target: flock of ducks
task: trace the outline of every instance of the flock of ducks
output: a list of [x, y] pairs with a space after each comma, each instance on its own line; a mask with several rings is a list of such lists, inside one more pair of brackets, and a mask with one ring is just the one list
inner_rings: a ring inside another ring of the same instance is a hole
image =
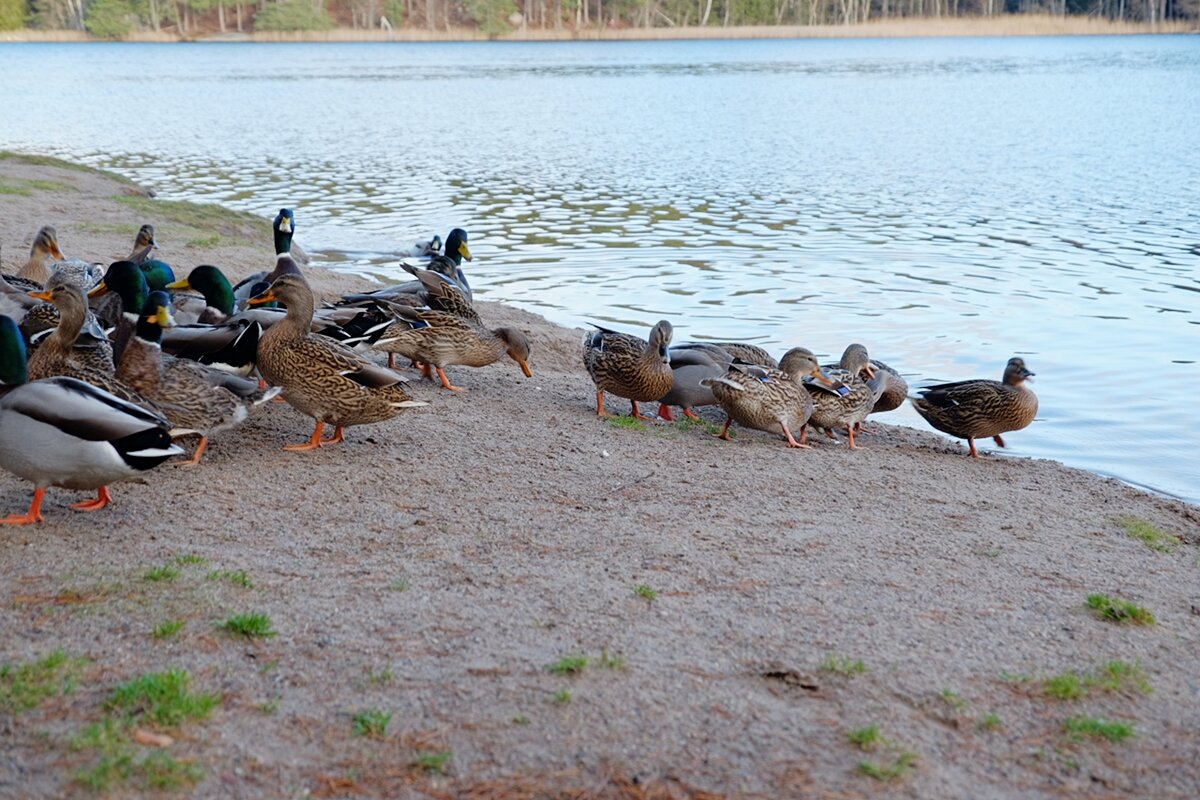
[[[462, 391], [445, 375], [447, 366], [485, 366], [509, 356], [529, 378], [530, 340], [516, 327], [487, 328], [476, 311], [462, 262], [471, 260], [467, 233], [460, 228], [415, 246], [409, 255], [426, 260], [419, 265], [401, 262], [415, 280], [372, 292], [348, 294], [319, 308], [291, 250], [296, 218], [285, 208], [273, 220], [275, 266], [232, 285], [217, 266], [200, 265], [178, 280], [171, 266], [153, 256], [157, 246], [153, 226], [141, 226], [129, 256], [106, 267], [63, 256], [53, 227], [39, 230], [27, 261], [15, 275], [0, 275], [0, 466], [35, 484], [29, 511], [0, 519], [0, 525], [41, 522], [41, 506], [48, 486], [97, 491], [96, 498], [71, 507], [92, 512], [112, 502], [108, 484], [133, 477], [185, 452], [175, 439], [199, 437], [188, 464], [199, 463], [212, 435], [240, 424], [262, 403], [285, 401], [315, 421], [311, 437], [284, 450], [310, 450], [343, 441], [345, 427], [379, 422], [426, 403], [412, 399], [394, 361], [401, 355], [447, 390]], [[694, 418], [694, 407], [718, 404], [728, 415], [721, 437], [728, 440], [731, 423], [783, 434], [789, 447], [806, 447], [807, 426], [846, 431], [851, 449], [867, 415], [897, 408], [907, 398], [908, 385], [894, 369], [870, 359], [863, 345], [850, 345], [838, 365], [820, 365], [810, 351], [795, 347], [778, 363], [764, 349], [745, 343], [672, 343], [672, 326], [664, 319], [645, 338], [600, 328], [583, 339], [583, 361], [597, 388], [597, 413], [605, 415], [604, 392], [631, 400], [633, 416], [643, 418], [638, 402], [659, 402], [658, 417], [670, 421], [673, 407]], [[929, 387], [912, 404], [936, 429], [967, 440], [976, 457], [974, 440], [1019, 429], [1033, 421], [1038, 400], [1023, 382], [1032, 375], [1019, 358], [1010, 359], [1002, 381], [974, 380]], [[364, 356], [364, 350], [388, 354], [386, 368]]]

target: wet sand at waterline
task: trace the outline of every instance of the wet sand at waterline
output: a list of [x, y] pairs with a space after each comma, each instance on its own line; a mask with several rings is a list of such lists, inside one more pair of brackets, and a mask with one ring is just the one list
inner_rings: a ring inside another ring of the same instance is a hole
[[[413, 394], [431, 404], [382, 424], [348, 429], [346, 443], [308, 454], [279, 451], [311, 433], [311, 421], [284, 405], [267, 405], [239, 430], [214, 437], [202, 465], [188, 470], [168, 464], [113, 490], [116, 504], [92, 515], [68, 510], [83, 493], [49, 490], [43, 525], [0, 530], [0, 663], [26, 663], [62, 649], [74, 689], [19, 712], [10, 672], [0, 676], [0, 797], [90, 796], [74, 775], [94, 774], [102, 755], [78, 737], [88, 726], [122, 712], [106, 703], [117, 685], [174, 667], [188, 671], [191, 689], [220, 698], [208, 717], [171, 727], [141, 720], [134, 726], [175, 740], [162, 750], [114, 734], [136, 765], [153, 752], [194, 767], [175, 794], [199, 797], [914, 797], [1194, 797], [1200, 781], [1200, 688], [1193, 665], [1200, 631], [1200, 509], [1049, 461], [988, 456], [972, 461], [957, 441], [878, 421], [858, 452], [815, 436], [812, 451], [789, 451], [778, 437], [747, 430], [722, 443], [702, 427], [652, 424], [630, 429], [597, 419], [578, 348], [582, 333], [499, 303], [479, 303], [485, 321], [530, 332], [532, 380], [511, 363], [448, 372], [468, 393], [452, 394], [413, 379]], [[106, 262], [127, 254], [138, 224], [154, 223], [164, 257], [181, 276], [198, 263], [218, 263], [235, 277], [272, 265], [269, 219], [149, 199], [137, 187], [101, 173], [10, 157], [0, 160], [0, 183], [9, 187], [0, 224], [4, 271], [18, 267], [38, 226], [54, 224], [65, 253]], [[1084, 607], [1087, 596], [1100, 593], [1130, 601], [1154, 614], [1154, 626], [1105, 622]], [[243, 612], [268, 614], [275, 636], [245, 639], [217, 626]], [[1079, 718], [1127, 723], [1133, 734], [1117, 742], [1064, 729]], [[0, 514], [25, 510], [32, 487], [0, 473]], [[306, 275], [325, 298], [368, 283], [313, 267]], [[383, 734], [355, 736], [355, 716], [374, 709], [392, 714]], [[1081, 698], [1050, 698], [1045, 678], [1078, 673]], [[111, 780], [109, 797], [141, 796], [148, 768], [135, 768], [127, 781]], [[1132, 517], [1165, 534], [1154, 549], [1126, 532]], [[864, 752], [847, 735], [873, 724], [884, 739]], [[153, 635], [166, 620], [183, 622], [172, 636]], [[872, 778], [858, 766], [864, 761], [895, 776]], [[1109, 680], [1116, 660], [1135, 674]]]

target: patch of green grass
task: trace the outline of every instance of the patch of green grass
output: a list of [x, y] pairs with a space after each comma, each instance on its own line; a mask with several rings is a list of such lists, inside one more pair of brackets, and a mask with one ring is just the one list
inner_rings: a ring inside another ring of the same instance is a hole
[[862, 773], [879, 781], [889, 781], [902, 776], [916, 761], [916, 756], [908, 752], [901, 752], [892, 763], [878, 764], [864, 760], [858, 762], [857, 768]]
[[153, 636], [158, 639], [166, 639], [174, 637], [183, 628], [185, 624], [183, 620], [173, 619], [175, 620], [167, 620], [159, 624], [153, 631]]
[[375, 738], [382, 738], [385, 734], [393, 712], [379, 709], [368, 709], [353, 715], [352, 720], [352, 731], [354, 736], [365, 736]]
[[74, 192], [78, 191], [75, 187], [59, 182], [47, 180], [35, 179], [23, 179], [22, 183], [28, 187], [36, 190], [55, 193], [61, 193]]
[[865, 751], [873, 749], [883, 740], [883, 738], [877, 725], [873, 724], [862, 728], [852, 730], [848, 732], [847, 737], [850, 743]]
[[941, 698], [956, 712], [961, 711], [969, 705], [969, 701], [959, 695], [950, 689], [944, 689], [940, 694]]
[[205, 557], [195, 554], [183, 554], [176, 556], [175, 563], [181, 566], [190, 565], [202, 565], [208, 561]]
[[240, 227], [249, 223], [260, 225], [264, 224], [263, 220], [251, 214], [230, 210], [218, 205], [183, 201], [163, 200], [136, 195], [122, 195], [112, 195], [112, 199], [128, 207], [139, 214], [159, 217], [198, 228], [205, 229], [214, 225], [234, 223]]
[[410, 588], [410, 583], [407, 579], [401, 578], [397, 578], [389, 583], [387, 588], [392, 591], [403, 592]]
[[192, 785], [203, 777], [203, 770], [193, 762], [177, 760], [164, 751], [154, 751], [147, 756], [138, 764], [146, 785], [153, 789], [169, 791]]
[[277, 632], [273, 629], [271, 620], [266, 613], [247, 613], [233, 616], [218, 626], [230, 634], [244, 636], [248, 638], [263, 638], [275, 636]]
[[1042, 682], [1042, 691], [1044, 695], [1053, 699], [1067, 701], [1081, 699], [1086, 693], [1086, 688], [1081, 676], [1074, 672], [1065, 672], [1046, 679]]
[[1086, 597], [1086, 607], [1090, 609], [1094, 615], [1101, 619], [1122, 623], [1131, 622], [1137, 624], [1154, 625], [1156, 621], [1151, 612], [1129, 601], [1102, 594], [1091, 594]]
[[528, 716], [521, 714], [523, 715], [517, 715], [511, 718], [512, 724], [520, 726], [529, 725], [530, 723], [530, 719]]
[[220, 702], [219, 696], [213, 694], [189, 692], [190, 677], [186, 670], [172, 669], [164, 672], [148, 674], [120, 685], [113, 689], [105, 703], [105, 707], [122, 711], [134, 719], [146, 719], [160, 726], [173, 728], [187, 720], [205, 719]]
[[572, 693], [566, 689], [562, 689], [555, 692], [551, 697], [551, 702], [557, 705], [564, 705], [570, 703], [572, 699]]
[[1117, 742], [1125, 740], [1133, 735], [1133, 729], [1130, 724], [1122, 722], [1113, 722], [1098, 718], [1086, 717], [1073, 717], [1063, 720], [1063, 730], [1073, 739], [1077, 741], [1087, 737], [1096, 738], [1102, 738], [1110, 742]]
[[1161, 552], [1172, 552], [1180, 541], [1177, 536], [1162, 530], [1145, 520], [1132, 516], [1114, 517], [1114, 522], [1124, 529], [1127, 535], [1141, 542], [1150, 549]]
[[419, 753], [411, 763], [415, 766], [426, 772], [441, 774], [445, 772], [448, 765], [452, 757], [452, 752], [448, 751], [440, 752], [427, 752]]
[[99, 751], [99, 760], [90, 767], [74, 773], [74, 781], [96, 793], [107, 792], [117, 784], [132, 782], [140, 788], [170, 791], [192, 785], [203, 777], [203, 770], [192, 761], [180, 761], [162, 751], [154, 751], [140, 759], [129, 740], [129, 723], [120, 723], [106, 716], [101, 722], [91, 724], [70, 740], [73, 749], [93, 749]]
[[582, 672], [589, 664], [589, 657], [583, 654], [577, 654], [563, 657], [557, 661], [547, 665], [547, 669], [554, 674], [563, 675], [576, 675]]
[[989, 731], [998, 729], [1003, 724], [998, 714], [993, 712], [986, 715], [979, 720], [978, 725], [980, 729]]
[[633, 587], [633, 593], [637, 596], [645, 599], [649, 601], [653, 601], [658, 597], [658, 592], [646, 584], [638, 584]]
[[0, 712], [15, 715], [34, 708], [50, 698], [74, 691], [78, 673], [85, 660], [69, 656], [65, 651], [56, 650], [39, 659], [23, 663], [7, 663], [0, 666]]
[[1011, 673], [1007, 671], [1001, 671], [1000, 675], [1000, 679], [1008, 683], [1023, 684], [1032, 682], [1034, 678], [1033, 676], [1027, 673]]
[[616, 429], [637, 430], [641, 431], [646, 429], [645, 425], [642, 421], [631, 416], [618, 416], [614, 415], [607, 418], [608, 425]]
[[191, 248], [205, 248], [218, 246], [222, 241], [222, 237], [218, 234], [213, 234], [206, 237], [194, 238], [185, 242], [185, 246]]
[[368, 669], [366, 682], [368, 686], [384, 686], [391, 683], [394, 676], [390, 666], [386, 666], [378, 672]]
[[845, 676], [852, 676], [866, 673], [868, 669], [863, 661], [836, 656], [835, 654], [829, 653], [825, 658], [819, 667], [823, 670], [836, 673]]
[[173, 581], [179, 574], [178, 568], [170, 564], [164, 564], [163, 566], [151, 569], [143, 574], [143, 579], [152, 582], [156, 582]]
[[676, 429], [685, 431], [697, 428], [703, 429], [707, 433], [714, 435], [720, 434], [721, 430], [721, 426], [699, 417], [695, 418], [691, 418], [684, 416], [680, 416], [673, 424]]
[[233, 584], [242, 588], [248, 589], [253, 588], [253, 583], [245, 570], [215, 570], [208, 573], [206, 577], [208, 581], [221, 581]]
[[1143, 694], [1150, 694], [1152, 690], [1140, 663], [1130, 663], [1118, 660], [1110, 660], [1100, 665], [1086, 680], [1089, 686], [1093, 686], [1107, 692], [1114, 692], [1129, 688]]
[[19, 186], [12, 184], [8, 184], [0, 183], [0, 195], [17, 196], [30, 196], [34, 193], [30, 189], [23, 186]]
[[626, 668], [626, 661], [623, 655], [619, 653], [610, 654], [606, 649], [602, 649], [600, 656], [596, 659], [596, 663], [599, 667], [607, 669], [620, 670]]

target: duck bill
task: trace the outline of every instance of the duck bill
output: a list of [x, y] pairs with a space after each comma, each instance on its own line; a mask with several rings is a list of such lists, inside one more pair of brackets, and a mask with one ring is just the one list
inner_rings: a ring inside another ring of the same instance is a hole
[[255, 306], [275, 301], [278, 299], [270, 289], [265, 292], [248, 299], [248, 305]]
[[816, 368], [810, 373], [812, 377], [816, 379], [825, 385], [831, 387], [835, 385], [833, 380], [828, 376], [819, 368]]
[[185, 278], [169, 284], [164, 287], [168, 290], [187, 290], [192, 289], [188, 280]]
[[102, 296], [108, 292], [109, 290], [104, 281], [101, 281], [88, 292], [88, 297], [93, 298]]
[[459, 252], [462, 258], [467, 261], [472, 261], [473, 259], [468, 246], [466, 242], [462, 242], [459, 246]]
[[863, 368], [862, 372], [864, 372], [869, 380], [874, 380], [876, 376], [876, 370], [869, 365], [868, 365]]
[[168, 308], [164, 306], [160, 306], [157, 310], [155, 314], [148, 318], [148, 321], [155, 321], [160, 327], [165, 328], [171, 327], [175, 324]]
[[518, 360], [518, 363], [522, 371], [527, 378], [533, 377], [532, 372], [527, 362], [523, 360]]
[[283, 233], [292, 233], [292, 219], [284, 215], [279, 222], [279, 231]]
[[50, 290], [45, 290], [41, 291], [28, 292], [30, 297], [47, 302], [50, 302], [52, 296]]
[[49, 252], [56, 260], [61, 261], [65, 259], [64, 255], [56, 242], [52, 241], [49, 246]]
[[1026, 380], [1031, 380], [1036, 374], [1031, 372], [1027, 370], [1022, 370], [1022, 378]]

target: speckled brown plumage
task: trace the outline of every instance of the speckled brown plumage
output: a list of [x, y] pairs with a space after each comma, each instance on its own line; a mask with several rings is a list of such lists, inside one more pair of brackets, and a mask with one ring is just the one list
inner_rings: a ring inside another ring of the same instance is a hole
[[[718, 403], [728, 416], [720, 438], [729, 439], [728, 432], [731, 422], [736, 421], [743, 426], [770, 432], [783, 432], [789, 447], [806, 448], [806, 427], [813, 409], [812, 397], [800, 382], [803, 377], [816, 375], [820, 372], [817, 363], [811, 352], [803, 348], [794, 348], [785, 355], [780, 369], [746, 364], [732, 363], [723, 376], [703, 380], [703, 384], [710, 387]], [[792, 431], [798, 429], [800, 433], [799, 442], [794, 437]]]
[[805, 386], [813, 396], [814, 407], [810, 423], [824, 429], [828, 433], [835, 429], [846, 429], [849, 449], [859, 449], [855, 441], [855, 427], [861, 423], [871, 411], [876, 400], [876, 389], [869, 385], [860, 375], [865, 372], [869, 379], [874, 377], [865, 348], [861, 345], [850, 345], [844, 354], [838, 368], [826, 369], [825, 374], [830, 380], [840, 383], [849, 391], [842, 393], [829, 391], [824, 382], [808, 381]]
[[583, 362], [597, 388], [597, 414], [604, 416], [603, 392], [607, 392], [631, 400], [633, 417], [644, 418], [640, 413], [636, 403], [657, 400], [670, 391], [673, 383], [673, 375], [670, 367], [668, 350], [672, 335], [672, 328], [669, 322], [662, 320], [651, 330], [649, 340], [601, 328], [585, 336], [583, 343]]
[[733, 359], [774, 369], [781, 369], [781, 364], [763, 348], [756, 345], [739, 342], [715, 342], [712, 343], [726, 351]]
[[909, 388], [907, 381], [896, 370], [885, 363], [873, 359], [869, 362], [876, 371], [876, 380], [882, 384], [882, 388], [879, 392], [871, 413], [880, 413], [894, 410], [902, 405], [907, 397]]
[[64, 256], [58, 246], [56, 229], [51, 226], [44, 226], [37, 233], [31, 247], [29, 258], [17, 273], [18, 278], [44, 286], [49, 279], [51, 274], [50, 268], [55, 262], [63, 260]]
[[[310, 449], [341, 440], [341, 429], [347, 426], [373, 423], [392, 418], [403, 408], [426, 404], [413, 401], [402, 386], [404, 379], [396, 373], [376, 365], [332, 340], [312, 334], [313, 296], [303, 276], [287, 274], [277, 279], [265, 294], [252, 298], [252, 305], [277, 300], [287, 305], [287, 316], [265, 332], [259, 341], [257, 357], [258, 370], [266, 381], [282, 388], [284, 398], [299, 411], [317, 420], [316, 430], [306, 445], [290, 445], [289, 449]], [[320, 434], [324, 424], [336, 425], [337, 429], [332, 439], [322, 440]]]
[[973, 440], [992, 436], [1000, 447], [1005, 447], [1001, 433], [1023, 429], [1033, 421], [1038, 409], [1038, 398], [1025, 384], [1025, 380], [1035, 375], [1026, 368], [1023, 358], [1014, 357], [1007, 362], [1002, 381], [979, 379], [937, 385], [920, 390], [921, 397], [912, 400], [913, 407], [935, 428], [954, 437], [967, 439], [972, 457], [979, 457]]

